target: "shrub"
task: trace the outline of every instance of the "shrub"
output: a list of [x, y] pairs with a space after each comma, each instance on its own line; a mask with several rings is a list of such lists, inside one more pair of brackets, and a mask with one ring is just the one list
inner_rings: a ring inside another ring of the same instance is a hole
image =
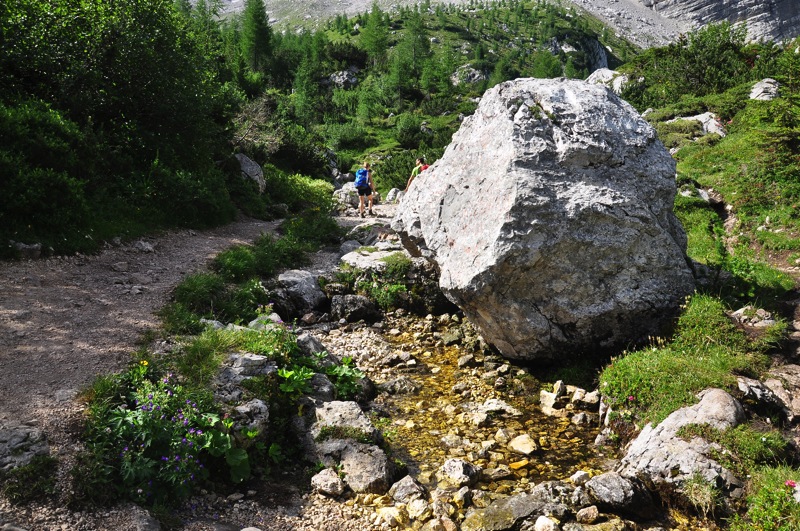
[[221, 302], [219, 309], [215, 310], [215, 316], [225, 322], [237, 322], [242, 321], [246, 323], [252, 320], [257, 316], [259, 307], [269, 303], [268, 294], [260, 281], [256, 279], [253, 279], [244, 283], [231, 288], [228, 292], [229, 296]]
[[223, 278], [217, 274], [201, 273], [197, 273], [186, 277], [175, 289], [173, 296], [176, 302], [182, 304], [190, 311], [203, 315], [208, 314], [210, 309], [216, 306], [225, 296], [226, 286]]
[[333, 185], [325, 181], [314, 179], [298, 174], [289, 175], [268, 166], [264, 168], [268, 194], [272, 203], [286, 203], [292, 212], [298, 212], [305, 209], [318, 209], [324, 212], [329, 212], [333, 205], [332, 201]]
[[193, 391], [178, 383], [178, 379], [172, 374], [160, 375], [151, 369], [147, 360], [140, 360], [121, 378], [129, 384], [118, 406], [111, 409], [93, 410], [94, 414], [89, 420], [89, 441], [92, 447], [102, 450], [95, 458], [111, 465], [119, 482], [120, 497], [149, 505], [170, 504], [184, 500], [209, 474], [209, 469], [219, 467], [223, 462], [230, 473], [232, 482], [240, 482], [250, 475], [248, 455], [243, 449], [236, 447], [230, 433], [231, 423], [221, 420], [214, 406], [210, 393]]
[[314, 176], [321, 176], [325, 174], [327, 164], [324, 146], [310, 133], [300, 125], [291, 123], [283, 123], [282, 128], [282, 134], [279, 146], [274, 155], [275, 159], [303, 174]]
[[325, 212], [316, 210], [306, 212], [285, 222], [282, 228], [285, 232], [286, 236], [300, 242], [308, 242], [310, 246], [309, 250], [313, 250], [314, 247], [322, 245], [338, 243], [344, 231], [333, 218]]
[[400, 146], [406, 149], [418, 149], [421, 138], [421, 121], [417, 116], [406, 113], [399, 116], [397, 120], [395, 136]]
[[342, 124], [327, 124], [324, 128], [324, 134], [331, 148], [335, 150], [356, 149], [360, 149], [367, 145], [370, 139], [367, 130], [357, 122], [350, 122]]
[[256, 257], [251, 246], [237, 245], [221, 252], [213, 259], [211, 268], [226, 280], [236, 282], [246, 280], [255, 276], [256, 272]]

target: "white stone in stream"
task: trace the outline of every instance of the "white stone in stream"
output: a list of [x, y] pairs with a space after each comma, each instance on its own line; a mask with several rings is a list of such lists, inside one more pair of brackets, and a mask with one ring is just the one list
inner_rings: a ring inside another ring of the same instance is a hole
[[557, 531], [561, 528], [552, 520], [546, 516], [543, 515], [538, 517], [534, 525], [534, 531]]
[[571, 475], [570, 480], [574, 485], [578, 486], [582, 486], [590, 479], [590, 475], [584, 471], [579, 471]]
[[508, 449], [516, 453], [522, 454], [527, 456], [538, 450], [538, 446], [534, 440], [527, 434], [523, 434], [512, 439], [508, 444]]

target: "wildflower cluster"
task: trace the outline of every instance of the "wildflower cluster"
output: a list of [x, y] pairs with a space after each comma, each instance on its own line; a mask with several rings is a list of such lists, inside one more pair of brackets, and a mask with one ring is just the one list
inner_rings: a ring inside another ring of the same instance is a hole
[[138, 387], [128, 396], [128, 403], [113, 411], [107, 420], [113, 445], [117, 446], [121, 477], [124, 488], [133, 499], [143, 502], [160, 501], [161, 497], [170, 496], [180, 499], [188, 495], [196, 483], [208, 475], [203, 461], [214, 438], [215, 425], [219, 423], [219, 416], [199, 405], [170, 374], [154, 382], [146, 379], [141, 380]]

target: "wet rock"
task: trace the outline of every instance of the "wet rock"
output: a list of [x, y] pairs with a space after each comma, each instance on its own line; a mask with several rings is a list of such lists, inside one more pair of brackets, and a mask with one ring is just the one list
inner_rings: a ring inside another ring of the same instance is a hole
[[432, 517], [433, 513], [429, 503], [425, 499], [419, 498], [413, 498], [408, 502], [406, 506], [410, 519], [424, 521]]
[[356, 402], [333, 401], [321, 404], [314, 409], [316, 420], [309, 433], [314, 439], [318, 439], [323, 432], [335, 435], [342, 433], [357, 433], [377, 443], [381, 441], [380, 433], [371, 423]]
[[460, 328], [453, 328], [442, 333], [441, 338], [445, 346], [453, 345], [458, 343], [464, 338], [464, 334]]
[[571, 475], [570, 480], [574, 485], [579, 486], [583, 486], [591, 477], [587, 472], [583, 471], [579, 471]]
[[539, 448], [535, 441], [527, 433], [513, 438], [508, 444], [509, 451], [528, 456], [539, 450]]
[[546, 516], [541, 515], [537, 518], [533, 527], [533, 531], [559, 531], [560, 528], [556, 522]]
[[492, 503], [487, 507], [469, 512], [461, 525], [461, 531], [504, 531], [512, 528], [524, 519], [536, 514], [541, 510], [542, 504], [531, 494], [524, 493], [498, 500]]
[[615, 472], [609, 472], [594, 477], [586, 483], [586, 489], [592, 499], [602, 508], [613, 512], [626, 513], [646, 518], [652, 518], [655, 514], [655, 506], [649, 492], [636, 479], [628, 479]]
[[392, 485], [388, 493], [395, 501], [402, 503], [408, 503], [412, 500], [418, 498], [423, 499], [427, 498], [427, 491], [424, 486], [411, 476], [407, 475], [399, 481]]
[[415, 393], [420, 390], [421, 385], [411, 378], [407, 376], [400, 376], [400, 377], [381, 383], [377, 384], [377, 390], [381, 392], [386, 392], [393, 395], [404, 394], [410, 394]]
[[437, 517], [425, 523], [419, 531], [458, 531], [458, 526], [450, 518], [444, 517]]
[[591, 525], [595, 523], [599, 518], [599, 511], [596, 506], [592, 505], [592, 506], [581, 509], [576, 513], [576, 519], [578, 523]]
[[339, 467], [344, 477], [344, 481], [355, 493], [369, 493], [384, 494], [389, 490], [393, 469], [391, 463], [383, 450], [376, 446], [360, 443], [350, 439], [331, 439], [317, 444], [317, 455], [323, 464], [330, 467]]
[[409, 515], [405, 508], [401, 507], [380, 507], [375, 511], [381, 520], [391, 528], [406, 528], [409, 522]]
[[481, 469], [464, 460], [463, 459], [448, 459], [437, 471], [436, 476], [441, 488], [455, 487], [458, 488], [471, 485], [477, 481]]

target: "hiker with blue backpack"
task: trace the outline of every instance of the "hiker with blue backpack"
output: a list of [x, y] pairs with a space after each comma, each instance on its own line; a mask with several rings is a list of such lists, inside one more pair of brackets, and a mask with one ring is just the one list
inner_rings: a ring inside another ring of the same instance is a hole
[[354, 184], [358, 192], [359, 198], [359, 209], [360, 215], [363, 219], [365, 216], [365, 198], [368, 198], [368, 209], [369, 215], [374, 215], [372, 209], [373, 201], [374, 183], [372, 177], [372, 171], [368, 162], [364, 162], [363, 168], [361, 168], [356, 171]]

